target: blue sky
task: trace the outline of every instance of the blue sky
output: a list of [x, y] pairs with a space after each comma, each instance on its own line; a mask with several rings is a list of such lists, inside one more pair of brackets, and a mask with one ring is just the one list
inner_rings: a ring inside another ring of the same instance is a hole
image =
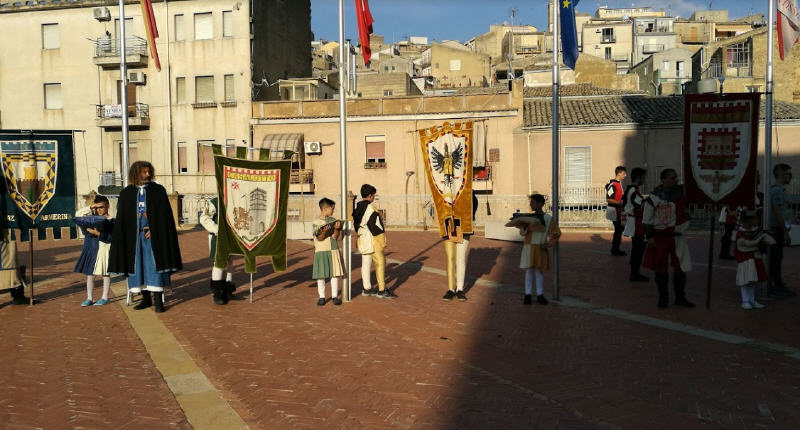
[[[464, 42], [474, 36], [487, 32], [490, 25], [509, 21], [512, 9], [516, 10], [515, 24], [532, 24], [542, 31], [547, 29], [547, 0], [370, 0], [370, 7], [375, 20], [374, 32], [384, 36], [387, 42], [405, 39], [408, 35], [425, 36], [438, 41], [449, 39]], [[636, 6], [650, 6], [657, 10], [663, 8], [672, 16], [688, 17], [692, 11], [708, 9], [709, 0], [652, 0], [644, 1], [622, 0], [581, 0], [578, 8], [579, 12], [593, 13], [599, 5], [617, 8]], [[312, 12], [312, 29], [317, 39], [338, 40], [338, 0], [311, 0]], [[713, 0], [712, 9], [728, 9], [732, 19], [754, 13], [766, 13], [768, 0]], [[345, 0], [346, 38], [357, 39], [357, 29], [354, 17], [354, 0]]]

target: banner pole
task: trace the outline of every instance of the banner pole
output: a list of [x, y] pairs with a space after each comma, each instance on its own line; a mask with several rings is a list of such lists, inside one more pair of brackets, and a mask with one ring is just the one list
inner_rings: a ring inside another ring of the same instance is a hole
[[[719, 206], [715, 204], [711, 208], [711, 212], [712, 216], [710, 217], [711, 221], [709, 242], [708, 261], [707, 281], [706, 296], [706, 309], [710, 309], [710, 299], [712, 279], [713, 269], [714, 244], [715, 236], [715, 230], [716, 222], [714, 214], [716, 214]], [[722, 250], [723, 253], [726, 250]]]
[[29, 229], [29, 251], [30, 273], [30, 305], [32, 306], [34, 303], [34, 280], [33, 276], [34, 272], [34, 259], [33, 255], [34, 251], [34, 244], [33, 229]]
[[[559, 45], [559, 6], [557, 2], [553, 2], [553, 71], [552, 102], [552, 165], [551, 169], [552, 181], [551, 204], [552, 220], [557, 226], [559, 218], [559, 157], [560, 153], [559, 142], [559, 65], [558, 57]], [[559, 246], [557, 240], [553, 247], [553, 300], [560, 300], [559, 271]]]
[[763, 212], [763, 226], [766, 231], [770, 226], [771, 209], [769, 199], [769, 192], [772, 175], [772, 138], [773, 94], [773, 31], [776, 9], [774, 0], [768, 0], [767, 62], [766, 65], [766, 87], [765, 138], [763, 182], [764, 186], [764, 193], [766, 202], [762, 202]]
[[351, 241], [347, 210], [347, 173], [346, 132], [346, 104], [345, 83], [347, 78], [345, 68], [342, 66], [346, 64], [345, 55], [351, 55], [349, 51], [345, 54], [344, 23], [344, 0], [339, 0], [339, 45], [338, 49], [339, 55], [338, 63], [339, 71], [339, 76], [340, 144], [341, 196], [341, 219], [346, 223], [345, 230], [346, 233], [343, 238], [343, 247], [346, 255], [344, 257], [346, 268], [346, 281], [342, 291], [344, 301], [351, 302]]
[[250, 280], [249, 284], [250, 296], [250, 302], [252, 305], [253, 301], [253, 275], [254, 274], [250, 273]]
[[126, 39], [124, 0], [119, 0], [119, 26], [120, 70], [120, 92], [121, 98], [122, 142], [123, 146], [122, 157], [122, 165], [123, 171], [121, 172], [123, 187], [128, 186], [128, 171], [130, 162], [129, 158], [128, 113], [127, 88]]

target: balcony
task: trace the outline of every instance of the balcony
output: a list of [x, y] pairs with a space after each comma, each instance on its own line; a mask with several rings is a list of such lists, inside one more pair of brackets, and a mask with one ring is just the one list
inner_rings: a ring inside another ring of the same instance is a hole
[[602, 38], [601, 43], [616, 43], [616, 39], [614, 35], [603, 35]]
[[[95, 42], [95, 54], [93, 60], [95, 64], [105, 69], [115, 69], [120, 67], [120, 61], [121, 47], [118, 39], [114, 39], [104, 36], [99, 38]], [[127, 67], [146, 67], [148, 63], [148, 55], [147, 40], [136, 36], [126, 38], [126, 63]]]
[[650, 54], [660, 52], [664, 50], [664, 44], [643, 44], [642, 47], [642, 53], [645, 54]]
[[292, 169], [290, 176], [290, 187], [289, 189], [290, 193], [314, 193], [313, 173], [313, 169]]
[[[112, 105], [96, 105], [96, 125], [108, 131], [115, 130], [121, 130], [122, 126], [122, 109], [120, 104], [114, 104]], [[136, 103], [128, 106], [127, 112], [128, 116], [128, 124], [129, 130], [144, 130], [150, 128], [149, 105], [141, 103]]]

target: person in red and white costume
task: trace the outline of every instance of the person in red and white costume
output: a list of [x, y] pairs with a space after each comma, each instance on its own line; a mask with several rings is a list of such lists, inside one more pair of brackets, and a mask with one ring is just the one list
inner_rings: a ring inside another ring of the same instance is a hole
[[686, 273], [692, 269], [689, 250], [684, 232], [688, 229], [690, 218], [685, 202], [683, 188], [679, 184], [677, 172], [669, 167], [660, 173], [661, 185], [655, 188], [645, 201], [642, 221], [648, 241], [642, 266], [654, 271], [659, 295], [658, 306], [665, 309], [668, 305], [668, 283], [669, 279], [668, 270], [672, 266], [675, 300], [674, 305], [693, 308], [694, 304], [687, 300], [685, 295]]
[[642, 223], [643, 213], [644, 197], [641, 191], [647, 173], [645, 169], [636, 166], [631, 173], [631, 184], [627, 187], [624, 199], [624, 208], [626, 215], [626, 222], [623, 235], [631, 237], [630, 272], [629, 280], [633, 282], [648, 282], [651, 280], [640, 273], [640, 268], [646, 245], [646, 241], [644, 227]]
[[617, 166], [615, 169], [615, 178], [611, 179], [605, 187], [608, 207], [606, 214], [606, 218], [613, 223], [614, 229], [612, 243], [611, 254], [615, 256], [624, 256], [628, 254], [621, 250], [620, 247], [624, 224], [623, 219], [624, 215], [623, 206], [623, 199], [624, 193], [622, 185], [622, 181], [627, 177], [627, 169], [623, 166]]

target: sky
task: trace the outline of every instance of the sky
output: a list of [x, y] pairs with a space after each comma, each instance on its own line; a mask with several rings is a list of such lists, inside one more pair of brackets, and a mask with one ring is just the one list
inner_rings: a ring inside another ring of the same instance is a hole
[[[384, 36], [387, 43], [404, 40], [409, 36], [427, 36], [430, 41], [457, 40], [463, 43], [473, 37], [487, 32], [491, 24], [501, 24], [505, 21], [511, 23], [511, 9], [515, 10], [514, 24], [530, 24], [541, 30], [547, 30], [547, 0], [368, 0], [374, 20], [374, 32]], [[614, 8], [650, 6], [657, 10], [664, 9], [669, 16], [689, 17], [694, 10], [708, 10], [710, 1], [713, 9], [728, 9], [731, 19], [755, 13], [766, 13], [768, 0], [648, 0], [644, 1], [622, 0], [581, 0], [576, 9], [580, 12], [593, 14], [600, 5]], [[317, 39], [338, 40], [338, 0], [311, 0], [312, 29]], [[345, 14], [346, 38], [357, 40], [357, 26], [355, 21], [354, 0], [344, 0]]]

